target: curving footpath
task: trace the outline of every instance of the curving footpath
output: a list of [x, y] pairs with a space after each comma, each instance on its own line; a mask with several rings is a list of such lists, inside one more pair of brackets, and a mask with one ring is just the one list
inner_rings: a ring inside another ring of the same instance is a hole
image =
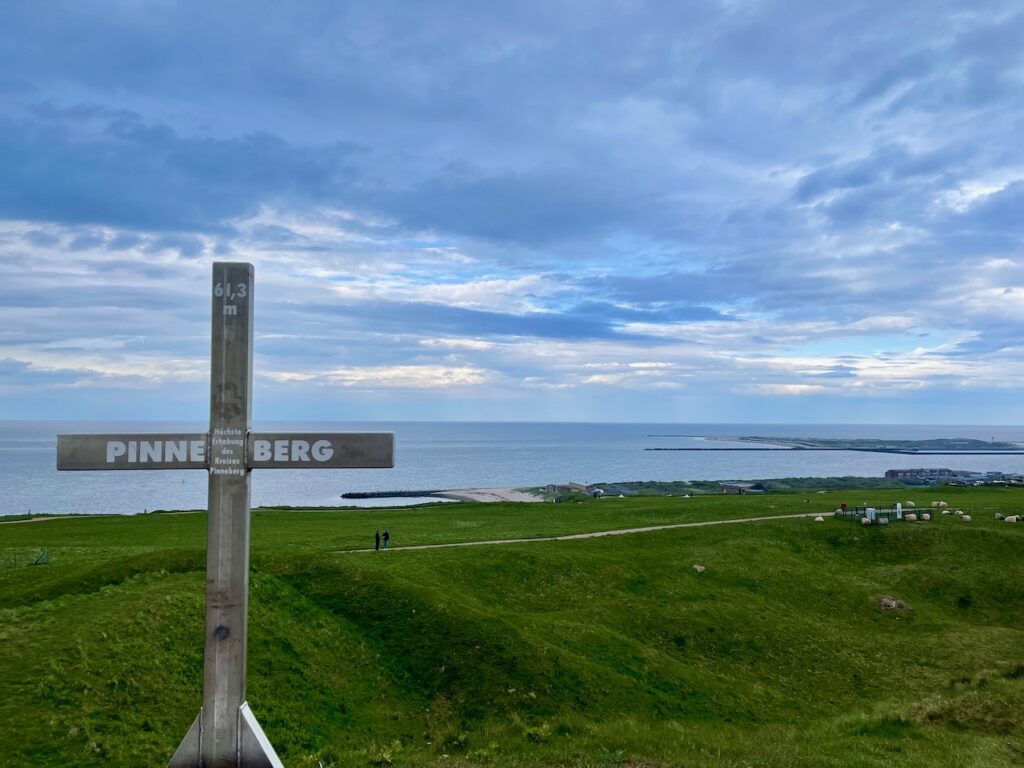
[[[387, 551], [407, 551], [476, 546], [517, 544], [535, 542], [568, 541], [584, 539], [661, 531], [674, 529], [794, 519], [811, 518], [821, 515], [821, 512], [806, 513], [705, 521], [602, 531], [554, 536], [460, 542], [389, 547]], [[373, 548], [349, 550], [338, 550], [337, 553], [342, 554], [374, 552]]]

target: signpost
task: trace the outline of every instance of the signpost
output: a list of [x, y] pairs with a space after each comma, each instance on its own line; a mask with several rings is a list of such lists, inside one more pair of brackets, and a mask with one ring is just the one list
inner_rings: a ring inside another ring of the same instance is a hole
[[246, 668], [250, 517], [250, 475], [252, 468], [393, 468], [393, 433], [253, 433], [251, 419], [253, 266], [247, 263], [219, 262], [213, 264], [211, 381], [209, 433], [184, 434], [58, 435], [57, 470], [112, 470], [207, 469], [209, 473], [205, 643], [202, 709], [169, 763], [169, 768], [279, 768], [281, 763], [246, 702]]

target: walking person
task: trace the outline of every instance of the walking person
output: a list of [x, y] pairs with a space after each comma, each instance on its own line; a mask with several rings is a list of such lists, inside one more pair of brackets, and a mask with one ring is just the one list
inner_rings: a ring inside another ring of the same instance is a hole
[[380, 549], [381, 539], [381, 534], [378, 528], [375, 533], [375, 539], [374, 550], [377, 551]]
[[390, 536], [389, 532], [386, 528], [383, 533], [382, 539], [383, 543], [383, 549], [387, 551], [389, 544], [390, 540]]

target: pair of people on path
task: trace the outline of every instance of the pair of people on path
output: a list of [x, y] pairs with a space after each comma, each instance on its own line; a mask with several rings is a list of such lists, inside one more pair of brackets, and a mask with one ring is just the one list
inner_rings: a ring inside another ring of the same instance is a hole
[[383, 541], [383, 549], [388, 549], [390, 538], [389, 530], [385, 529], [382, 535], [378, 528], [375, 533], [375, 545], [374, 547], [375, 551], [381, 549], [381, 544]]

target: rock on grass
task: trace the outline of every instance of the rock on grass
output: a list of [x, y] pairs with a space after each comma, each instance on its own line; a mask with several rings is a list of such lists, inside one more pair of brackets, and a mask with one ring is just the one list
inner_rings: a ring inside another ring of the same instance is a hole
[[911, 610], [911, 607], [904, 601], [894, 597], [888, 596], [884, 596], [878, 601], [878, 606], [881, 611], [900, 610]]

